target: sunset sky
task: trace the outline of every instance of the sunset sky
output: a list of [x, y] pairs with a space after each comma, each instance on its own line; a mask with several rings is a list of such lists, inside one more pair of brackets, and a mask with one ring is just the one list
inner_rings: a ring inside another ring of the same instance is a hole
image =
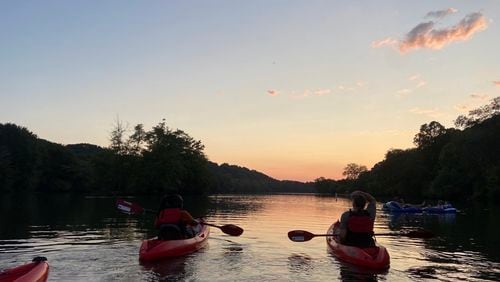
[[62, 144], [87, 143], [109, 146], [109, 134], [117, 117], [132, 127], [141, 122], [148, 129], [165, 118], [169, 127], [182, 129], [205, 145], [205, 152], [211, 161], [234, 164], [257, 170], [279, 179], [309, 181], [321, 176], [338, 179], [347, 163], [353, 162], [371, 167], [383, 158], [389, 148], [409, 148], [421, 125], [435, 120], [450, 128], [456, 117], [500, 95], [500, 1], [254, 1], [0, 1], [0, 123], [10, 122], [26, 127], [41, 138]]

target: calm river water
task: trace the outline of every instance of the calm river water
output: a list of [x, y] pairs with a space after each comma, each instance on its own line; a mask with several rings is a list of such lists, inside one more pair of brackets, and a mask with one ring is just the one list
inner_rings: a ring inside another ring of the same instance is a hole
[[[391, 258], [391, 268], [384, 273], [372, 273], [340, 262], [328, 253], [324, 237], [317, 237], [308, 242], [296, 243], [288, 240], [287, 231], [294, 229], [303, 229], [315, 233], [323, 233], [351, 204], [347, 199], [309, 195], [212, 196], [207, 200], [186, 199], [186, 206], [194, 216], [205, 216], [208, 223], [223, 224], [233, 223], [246, 229], [241, 237], [231, 237], [212, 227], [208, 247], [190, 255], [145, 265], [138, 262], [138, 252], [141, 240], [155, 236], [152, 216], [129, 216], [119, 213], [115, 208], [115, 198], [107, 198], [59, 195], [34, 197], [12, 196], [0, 198], [0, 270], [30, 261], [32, 257], [39, 255], [47, 257], [51, 267], [48, 281], [288, 281], [357, 281], [361, 280], [400, 281], [458, 280], [481, 281], [500, 281], [500, 229], [497, 216], [500, 211], [499, 207], [466, 207], [458, 215], [408, 215], [394, 216], [382, 212], [378, 206], [375, 231], [379, 233], [393, 232], [424, 228], [436, 233], [437, 237], [430, 239], [414, 239], [397, 236], [378, 237], [377, 241], [388, 248]], [[159, 199], [151, 197], [127, 198], [149, 208], [157, 208]]]

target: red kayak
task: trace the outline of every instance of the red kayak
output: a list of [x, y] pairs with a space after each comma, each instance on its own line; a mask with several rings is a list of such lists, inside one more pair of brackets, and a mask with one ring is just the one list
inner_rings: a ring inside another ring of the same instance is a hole
[[31, 263], [26, 264], [6, 270], [0, 271], [0, 282], [15, 282], [44, 282], [48, 279], [49, 266], [46, 257], [35, 257]]
[[209, 235], [209, 227], [206, 225], [202, 225], [201, 230], [195, 237], [187, 239], [175, 240], [162, 240], [154, 239], [144, 240], [141, 245], [139, 255], [139, 259], [142, 261], [150, 261], [170, 257], [175, 257], [180, 256], [194, 252], [205, 246], [207, 239]]
[[[376, 243], [374, 247], [362, 248], [340, 244], [338, 241], [338, 236], [327, 236], [326, 241], [333, 254], [340, 260], [359, 266], [374, 269], [381, 270], [389, 268], [390, 262], [390, 257], [386, 248]], [[340, 227], [340, 222], [337, 222], [328, 228], [327, 234], [337, 234], [339, 232], [335, 230]]]

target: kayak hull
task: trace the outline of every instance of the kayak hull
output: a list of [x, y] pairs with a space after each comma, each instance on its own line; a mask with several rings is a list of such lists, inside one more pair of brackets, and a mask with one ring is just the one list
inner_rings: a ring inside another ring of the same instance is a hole
[[386, 248], [376, 243], [375, 247], [366, 248], [362, 248], [340, 244], [338, 241], [338, 236], [333, 236], [333, 234], [338, 234], [337, 229], [341, 226], [338, 221], [328, 229], [327, 234], [332, 234], [332, 236], [327, 236], [326, 241], [329, 248], [335, 256], [340, 260], [360, 267], [378, 270], [384, 270], [389, 268], [390, 264], [390, 257]]
[[424, 211], [420, 208], [414, 207], [402, 207], [398, 204], [396, 202], [390, 201], [388, 202], [383, 204], [382, 210], [387, 211], [393, 213], [421, 213]]
[[187, 239], [177, 240], [162, 240], [154, 239], [144, 240], [141, 245], [139, 253], [139, 259], [142, 261], [152, 261], [164, 258], [172, 257], [176, 257], [192, 253], [202, 248], [206, 245], [209, 234], [209, 227], [205, 225], [202, 225], [201, 230], [195, 237]]
[[453, 214], [457, 212], [457, 211], [455, 208], [451, 207], [444, 208], [440, 207], [428, 207], [423, 209], [423, 211], [427, 213], [438, 214]]
[[16, 282], [43, 282], [47, 281], [49, 270], [49, 265], [45, 258], [45, 260], [41, 260], [35, 261], [16, 267], [0, 271], [0, 282], [5, 282], [9, 281]]

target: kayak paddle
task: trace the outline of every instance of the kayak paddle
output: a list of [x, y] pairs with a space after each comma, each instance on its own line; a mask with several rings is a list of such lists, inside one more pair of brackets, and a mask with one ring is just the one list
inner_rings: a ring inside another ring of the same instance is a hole
[[206, 225], [218, 228], [223, 232], [226, 234], [233, 236], [240, 236], [243, 232], [244, 230], [240, 227], [232, 224], [228, 224], [220, 226], [204, 222], [205, 221], [203, 221], [199, 223]]
[[[122, 199], [117, 199], [116, 204], [117, 209], [124, 213], [129, 214], [133, 214], [156, 213], [150, 209], [146, 209], [142, 207], [136, 203], [129, 202]], [[239, 236], [245, 231], [240, 227], [233, 224], [228, 224], [220, 226], [202, 221], [200, 221], [200, 225], [201, 224], [218, 228], [224, 233], [233, 236]]]
[[[288, 232], [288, 237], [291, 241], [298, 242], [303, 242], [308, 241], [315, 237], [324, 236], [337, 236], [339, 235], [327, 234], [314, 234], [307, 231], [301, 230], [294, 230]], [[387, 233], [375, 234], [375, 236], [404, 236], [412, 238], [430, 238], [435, 236], [432, 232], [425, 230], [417, 230], [415, 231], [404, 232], [396, 233]]]
[[118, 200], [117, 198], [116, 205], [117, 209], [124, 213], [129, 214], [143, 214], [147, 212], [154, 212], [151, 210], [142, 208], [141, 206], [135, 203], [129, 202], [119, 198]]

